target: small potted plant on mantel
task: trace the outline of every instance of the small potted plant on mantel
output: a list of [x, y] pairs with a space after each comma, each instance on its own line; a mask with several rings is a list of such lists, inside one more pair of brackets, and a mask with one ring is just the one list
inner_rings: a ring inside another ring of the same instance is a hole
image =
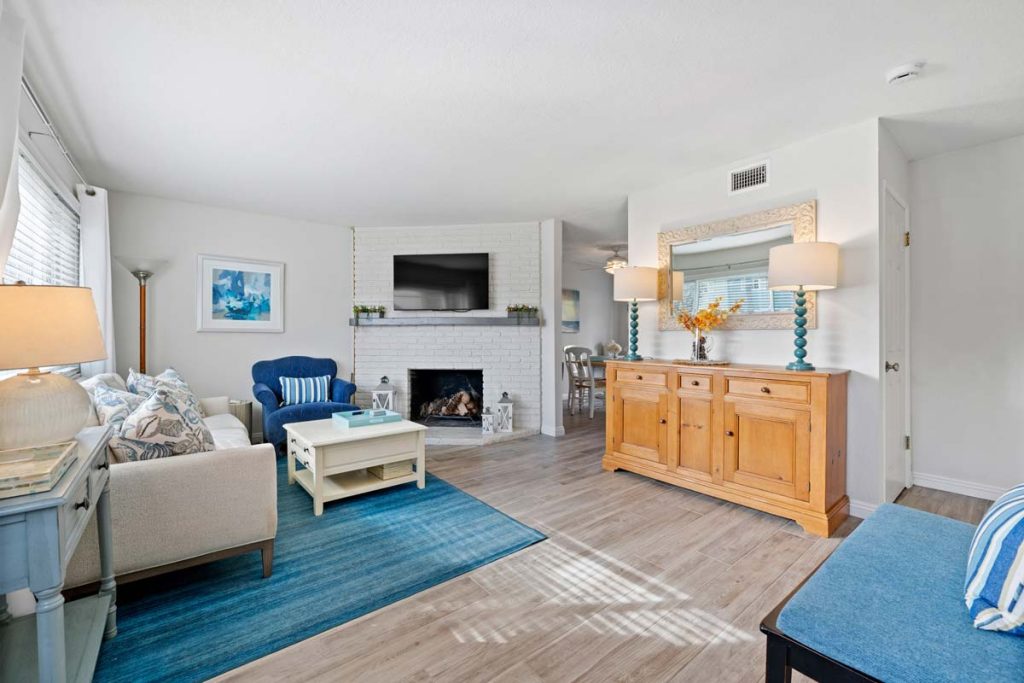
[[506, 307], [508, 318], [514, 318], [519, 321], [536, 319], [538, 315], [538, 307], [526, 304], [511, 304]]
[[386, 310], [384, 306], [377, 306], [355, 305], [353, 308], [353, 313], [357, 323], [360, 320], [375, 318], [383, 318]]

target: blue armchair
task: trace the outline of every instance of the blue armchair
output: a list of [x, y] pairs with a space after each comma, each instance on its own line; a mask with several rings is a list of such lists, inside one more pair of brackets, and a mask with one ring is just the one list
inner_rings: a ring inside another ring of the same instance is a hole
[[[289, 356], [272, 360], [260, 361], [252, 365], [253, 395], [263, 408], [263, 439], [274, 446], [279, 457], [285, 454], [285, 424], [329, 418], [334, 412], [359, 409], [350, 402], [357, 386], [337, 377], [337, 364], [333, 359], [298, 356]], [[280, 377], [316, 377], [325, 375], [331, 376], [331, 401], [282, 406]]]

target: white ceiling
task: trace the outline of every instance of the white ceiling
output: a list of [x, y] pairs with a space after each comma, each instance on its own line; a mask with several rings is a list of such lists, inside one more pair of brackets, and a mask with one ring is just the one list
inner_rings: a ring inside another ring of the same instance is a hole
[[901, 148], [912, 161], [959, 149], [975, 146], [1024, 134], [1024, 99], [993, 102], [883, 119], [884, 124], [893, 134]]
[[[545, 3], [498, 0], [261, 1], [255, 0], [7, 0], [30, 20], [27, 72], [89, 179], [102, 186], [346, 225], [440, 224], [563, 217], [570, 226], [568, 240], [590, 244], [623, 241], [627, 193], [872, 116], [895, 116], [1024, 97], [1020, 44], [1024, 29], [1022, 0], [690, 0], [554, 0]], [[929, 61], [922, 78], [891, 88], [882, 77], [890, 67], [916, 58]]]

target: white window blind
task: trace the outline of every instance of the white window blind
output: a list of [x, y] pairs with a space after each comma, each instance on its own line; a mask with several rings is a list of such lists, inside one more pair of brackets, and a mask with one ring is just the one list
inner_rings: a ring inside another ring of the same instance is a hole
[[19, 190], [21, 206], [10, 255], [3, 274], [3, 281], [8, 284], [21, 280], [28, 284], [78, 286], [80, 282], [80, 242], [79, 215], [58, 193], [39, 167], [22, 151], [19, 160]]
[[741, 313], [764, 313], [790, 311], [794, 308], [793, 292], [783, 291], [774, 292], [767, 287], [767, 272], [707, 278], [684, 282], [683, 302], [686, 309], [693, 312], [702, 309], [719, 297], [722, 298], [721, 308], [727, 308], [742, 298]]
[[[80, 215], [58, 193], [46, 175], [23, 150], [19, 150], [19, 181], [20, 209], [10, 254], [2, 275], [3, 282], [8, 285], [21, 280], [31, 285], [49, 285], [78, 286], [80, 282]], [[75, 377], [81, 372], [79, 364], [46, 369]], [[17, 373], [0, 371], [0, 379]]]

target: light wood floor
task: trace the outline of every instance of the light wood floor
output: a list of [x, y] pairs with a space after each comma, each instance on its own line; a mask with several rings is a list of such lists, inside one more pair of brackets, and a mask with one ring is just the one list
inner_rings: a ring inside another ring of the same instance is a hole
[[[757, 628], [760, 620], [838, 546], [859, 521], [850, 519], [831, 540], [806, 535], [795, 523], [626, 473], [602, 472], [603, 416], [568, 418], [565, 439], [538, 437], [481, 448], [428, 448], [428, 470], [549, 536], [549, 540], [228, 673], [222, 680], [381, 681], [761, 681], [764, 640]], [[903, 503], [975, 522], [980, 515], [976, 499], [917, 488], [904, 493]]]

